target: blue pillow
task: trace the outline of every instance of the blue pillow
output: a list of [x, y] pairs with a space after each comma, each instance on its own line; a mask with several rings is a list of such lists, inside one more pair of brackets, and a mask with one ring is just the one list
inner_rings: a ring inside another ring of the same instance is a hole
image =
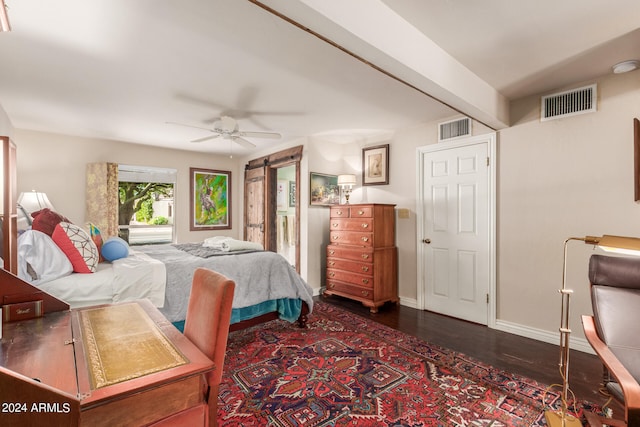
[[112, 262], [118, 259], [125, 258], [129, 255], [129, 246], [126, 241], [119, 237], [109, 237], [103, 244], [101, 249], [101, 253], [104, 259], [108, 261]]

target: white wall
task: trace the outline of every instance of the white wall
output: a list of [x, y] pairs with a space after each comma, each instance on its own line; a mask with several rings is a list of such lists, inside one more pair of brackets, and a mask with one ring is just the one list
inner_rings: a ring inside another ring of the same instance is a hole
[[[561, 286], [563, 250], [563, 242], [567, 237], [608, 234], [640, 237], [640, 206], [634, 201], [633, 170], [633, 117], [640, 117], [640, 70], [626, 74], [609, 76], [598, 81], [598, 112], [546, 122], [539, 122], [539, 97], [531, 97], [514, 103], [511, 110], [512, 126], [499, 132], [498, 301], [498, 319], [547, 331], [557, 331], [560, 320], [560, 297], [557, 291]], [[576, 337], [583, 337], [579, 315], [591, 313], [587, 275], [588, 257], [594, 252], [592, 248], [574, 241], [569, 248], [567, 286], [575, 290], [571, 304], [571, 326]]]
[[[100, 140], [21, 130], [16, 129], [14, 139], [17, 146], [17, 192], [36, 190], [46, 193], [57, 211], [66, 216], [73, 222], [80, 225], [85, 225], [85, 164], [93, 162], [110, 162], [134, 165], [173, 168], [178, 169], [178, 174], [175, 192], [176, 224], [176, 237], [178, 242], [200, 241], [213, 235], [228, 235], [236, 238], [242, 236], [242, 200], [240, 193], [244, 176], [236, 161], [224, 156], [204, 155], [196, 152], [164, 149], [160, 149], [144, 145], [105, 140]], [[232, 171], [232, 229], [216, 231], [189, 231], [189, 171], [191, 167]]]
[[12, 124], [9, 118], [4, 109], [0, 105], [0, 136], [8, 136], [13, 138], [14, 129]]

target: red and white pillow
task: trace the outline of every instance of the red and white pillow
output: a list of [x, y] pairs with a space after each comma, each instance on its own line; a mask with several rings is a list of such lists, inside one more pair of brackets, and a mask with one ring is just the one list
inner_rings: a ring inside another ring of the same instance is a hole
[[95, 272], [99, 261], [99, 252], [97, 247], [87, 232], [80, 227], [68, 222], [63, 221], [56, 224], [51, 237], [58, 246], [67, 256], [73, 267], [73, 271], [79, 273], [91, 273]]

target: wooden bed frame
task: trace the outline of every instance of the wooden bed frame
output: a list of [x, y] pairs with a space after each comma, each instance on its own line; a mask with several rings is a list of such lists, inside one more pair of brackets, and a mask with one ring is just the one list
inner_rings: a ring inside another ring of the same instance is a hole
[[[230, 325], [229, 330], [231, 332], [240, 330], [244, 329], [260, 324], [265, 323], [269, 321], [278, 319], [279, 317], [277, 312], [271, 312], [256, 317], [251, 319], [244, 320]], [[298, 326], [301, 328], [306, 328], [308, 320], [309, 306], [303, 300], [300, 315], [297, 320]]]

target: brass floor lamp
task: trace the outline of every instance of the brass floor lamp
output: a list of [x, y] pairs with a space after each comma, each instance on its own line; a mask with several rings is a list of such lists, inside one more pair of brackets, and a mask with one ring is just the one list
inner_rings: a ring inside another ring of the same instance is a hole
[[562, 286], [559, 291], [561, 295], [560, 348], [560, 359], [559, 366], [562, 379], [561, 408], [557, 410], [548, 410], [544, 412], [547, 423], [550, 427], [582, 427], [582, 422], [568, 411], [568, 404], [569, 394], [573, 394], [569, 388], [569, 357], [570, 349], [569, 342], [571, 330], [569, 326], [570, 308], [570, 297], [574, 290], [566, 289], [566, 281], [567, 253], [568, 243], [575, 240], [599, 247], [605, 251], [640, 256], [640, 238], [604, 235], [600, 237], [591, 236], [581, 237], [570, 237], [564, 241], [564, 253]]

